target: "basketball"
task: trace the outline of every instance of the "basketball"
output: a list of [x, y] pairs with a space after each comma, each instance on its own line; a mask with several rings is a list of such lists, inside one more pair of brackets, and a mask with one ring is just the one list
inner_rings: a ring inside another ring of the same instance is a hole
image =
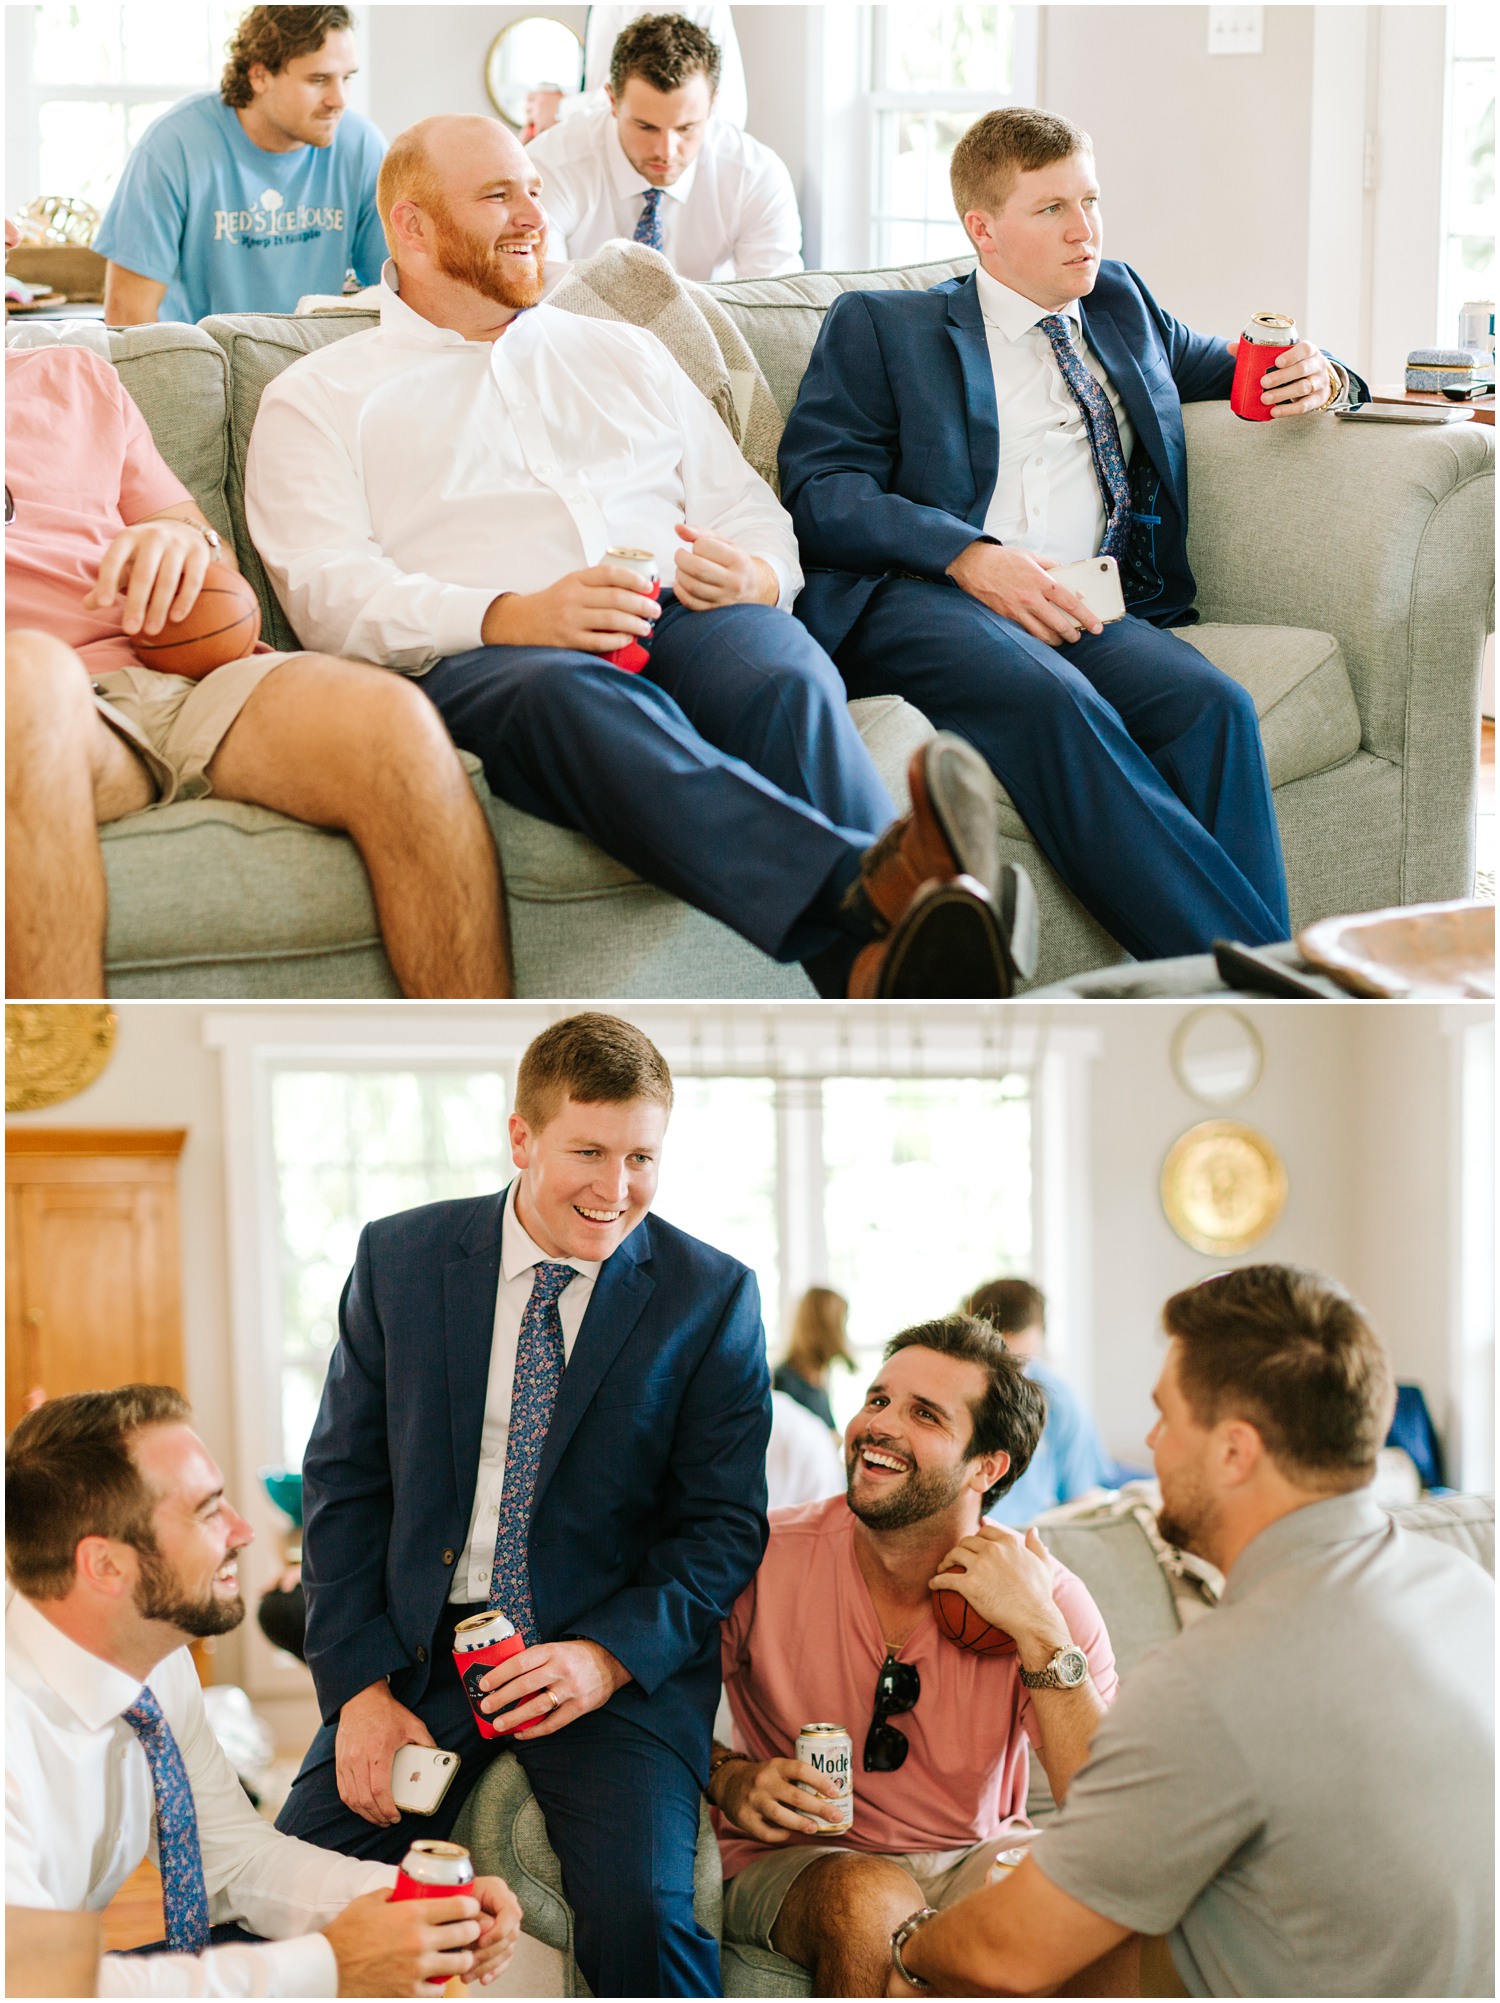
[[960, 1593], [936, 1588], [932, 1594], [935, 1619], [941, 1632], [958, 1647], [982, 1656], [997, 1655], [1016, 1651], [1017, 1645], [1012, 1636], [986, 1621]]
[[136, 634], [132, 642], [137, 658], [145, 665], [157, 671], [198, 679], [221, 666], [250, 654], [260, 634], [260, 610], [254, 592], [242, 576], [222, 564], [210, 564], [198, 597], [183, 620], [167, 620], [157, 635]]

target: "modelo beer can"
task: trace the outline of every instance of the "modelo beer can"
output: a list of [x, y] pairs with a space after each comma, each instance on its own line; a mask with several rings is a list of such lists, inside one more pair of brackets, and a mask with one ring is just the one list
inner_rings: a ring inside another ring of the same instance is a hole
[[1274, 406], [1263, 403], [1262, 376], [1277, 365], [1282, 353], [1298, 342], [1298, 335], [1294, 320], [1290, 316], [1272, 312], [1255, 313], [1244, 329], [1237, 352], [1230, 404], [1236, 415], [1251, 422], [1271, 419]]
[[497, 1725], [492, 1717], [481, 1710], [481, 1700], [487, 1693], [480, 1688], [480, 1681], [491, 1668], [522, 1651], [526, 1643], [503, 1612], [493, 1610], [459, 1621], [454, 1632], [453, 1656], [481, 1737], [490, 1739], [508, 1735], [517, 1729], [516, 1725]]
[[[852, 1739], [845, 1727], [833, 1723], [810, 1723], [803, 1726], [795, 1741], [795, 1758], [839, 1785], [837, 1800], [821, 1795], [816, 1796], [822, 1811], [839, 1809], [843, 1819], [822, 1822], [822, 1833], [829, 1835], [847, 1833], [853, 1826], [852, 1764]], [[806, 1793], [816, 1793], [802, 1784]]]
[[[641, 593], [659, 601], [660, 593], [659, 569], [652, 553], [641, 549], [619, 546], [607, 548], [604, 561], [623, 566], [637, 573], [637, 588]], [[637, 673], [645, 667], [649, 658], [649, 635], [646, 644], [633, 638], [624, 647], [601, 657], [608, 663], [626, 672]]]
[[[399, 1867], [396, 1885], [391, 1894], [392, 1902], [416, 1899], [435, 1899], [462, 1895], [472, 1886], [475, 1876], [468, 1849], [454, 1842], [419, 1839], [410, 1846]], [[424, 1979], [427, 1986], [442, 1989], [446, 1984], [448, 1977], [440, 1975]]]

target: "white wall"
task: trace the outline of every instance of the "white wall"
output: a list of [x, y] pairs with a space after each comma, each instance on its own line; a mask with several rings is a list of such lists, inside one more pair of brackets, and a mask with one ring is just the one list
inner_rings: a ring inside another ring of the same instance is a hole
[[495, 115], [484, 84], [485, 57], [496, 36], [509, 21], [540, 13], [563, 22], [583, 35], [587, 6], [376, 5], [360, 6], [358, 16], [370, 78], [370, 115], [388, 139], [416, 120], [442, 112]]

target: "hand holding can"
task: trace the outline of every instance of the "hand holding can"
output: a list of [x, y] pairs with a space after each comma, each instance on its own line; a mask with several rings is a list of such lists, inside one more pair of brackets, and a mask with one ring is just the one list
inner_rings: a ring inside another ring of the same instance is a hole
[[495, 1608], [457, 1623], [454, 1635], [453, 1658], [481, 1736], [488, 1739], [506, 1736], [517, 1728], [513, 1725], [500, 1725], [481, 1708], [481, 1700], [487, 1694], [481, 1687], [482, 1679], [492, 1668], [524, 1650], [526, 1643], [505, 1614]]
[[[659, 569], [651, 551], [616, 545], [605, 550], [605, 561], [630, 569], [637, 574], [637, 589], [644, 595], [659, 601], [660, 595]], [[649, 661], [649, 635], [646, 640], [632, 639], [623, 647], [601, 657], [608, 663], [626, 672], [639, 673]]]
[[1272, 417], [1273, 406], [1263, 401], [1262, 377], [1277, 366], [1283, 353], [1296, 344], [1299, 336], [1292, 316], [1270, 312], [1258, 312], [1247, 323], [1238, 345], [1229, 405], [1236, 415], [1249, 421], [1266, 421]]
[[[415, 1899], [443, 1899], [465, 1894], [473, 1884], [474, 1874], [469, 1851], [461, 1845], [445, 1841], [423, 1840], [411, 1844], [398, 1869], [398, 1879], [390, 1896], [392, 1903]], [[444, 1988], [448, 1977], [440, 1975], [425, 1978], [429, 1987]]]

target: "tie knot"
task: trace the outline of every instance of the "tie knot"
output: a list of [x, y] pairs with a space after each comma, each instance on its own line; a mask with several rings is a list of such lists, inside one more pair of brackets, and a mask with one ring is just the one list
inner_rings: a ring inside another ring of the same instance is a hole
[[534, 1278], [531, 1299], [533, 1303], [549, 1304], [556, 1301], [562, 1292], [576, 1275], [576, 1269], [568, 1263], [539, 1262], [534, 1269]]
[[1071, 348], [1072, 343], [1071, 326], [1067, 316], [1055, 313], [1046, 316], [1037, 323], [1055, 347], [1060, 342]]
[[649, 220], [654, 218], [662, 198], [663, 190], [656, 187], [650, 187], [645, 191], [644, 200], [644, 216]]
[[121, 1714], [125, 1720], [138, 1734], [155, 1729], [162, 1724], [164, 1715], [158, 1701], [149, 1688], [143, 1688], [140, 1695], [131, 1706]]

